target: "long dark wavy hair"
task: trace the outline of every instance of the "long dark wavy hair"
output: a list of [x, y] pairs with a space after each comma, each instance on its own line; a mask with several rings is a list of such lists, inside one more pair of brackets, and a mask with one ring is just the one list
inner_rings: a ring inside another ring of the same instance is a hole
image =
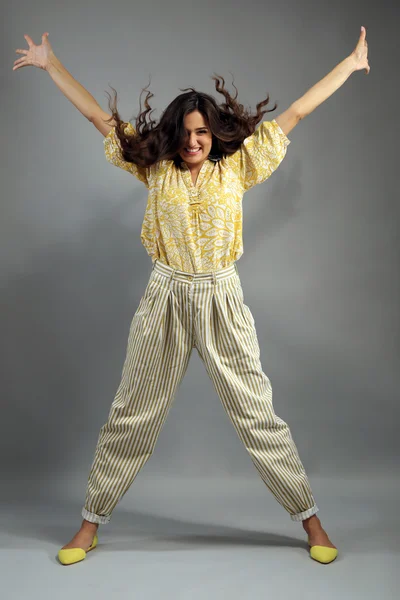
[[[112, 114], [111, 118], [104, 121], [109, 124], [114, 119], [116, 134], [121, 144], [123, 160], [143, 167], [147, 167], [161, 160], [173, 160], [176, 166], [180, 167], [182, 162], [179, 152], [183, 146], [185, 137], [184, 116], [196, 110], [202, 114], [212, 133], [212, 146], [209, 155], [209, 160], [218, 161], [223, 157], [234, 153], [245, 139], [255, 131], [257, 123], [261, 121], [264, 114], [276, 110], [277, 103], [273, 108], [262, 110], [269, 102], [269, 96], [256, 105], [257, 113], [253, 115], [237, 101], [238, 91], [235, 85], [236, 94], [233, 98], [225, 88], [225, 82], [222, 76], [217, 75], [212, 77], [217, 91], [224, 96], [225, 102], [219, 105], [213, 96], [197, 91], [193, 88], [180, 89], [183, 93], [177, 96], [164, 110], [158, 123], [151, 118], [151, 108], [148, 101], [154, 95], [146, 88], [141, 89], [148, 92], [144, 104], [145, 108], [136, 118], [134, 135], [123, 132], [127, 123], [121, 119], [117, 107], [117, 93], [115, 89], [113, 102], [109, 95], [109, 108]], [[140, 93], [140, 110], [142, 108]]]

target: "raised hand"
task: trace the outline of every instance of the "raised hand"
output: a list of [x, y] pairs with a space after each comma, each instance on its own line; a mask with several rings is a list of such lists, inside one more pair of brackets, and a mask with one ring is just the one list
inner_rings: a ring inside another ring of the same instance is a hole
[[359, 70], [365, 69], [367, 75], [368, 73], [369, 75], [370, 69], [367, 56], [368, 52], [368, 45], [366, 39], [366, 29], [362, 25], [361, 29], [361, 33], [357, 44], [355, 48], [351, 54], [351, 56], [354, 61], [356, 71]]
[[50, 55], [53, 53], [52, 48], [48, 40], [48, 34], [47, 32], [42, 35], [42, 44], [38, 46], [34, 44], [32, 39], [27, 35], [24, 36], [29, 46], [29, 50], [23, 49], [16, 49], [16, 53], [25, 55], [14, 62], [13, 70], [28, 66], [34, 66], [42, 69], [47, 70]]

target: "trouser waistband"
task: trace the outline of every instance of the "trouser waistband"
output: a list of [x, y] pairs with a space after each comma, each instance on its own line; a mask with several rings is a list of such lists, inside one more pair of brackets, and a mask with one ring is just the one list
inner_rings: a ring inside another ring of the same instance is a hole
[[155, 271], [170, 278], [170, 280], [189, 281], [187, 282], [196, 281], [214, 281], [215, 284], [217, 280], [230, 277], [235, 273], [239, 275], [237, 266], [235, 262], [228, 266], [221, 269], [216, 269], [212, 271], [203, 273], [191, 273], [180, 270], [161, 262], [157, 258], [153, 263], [152, 271]]

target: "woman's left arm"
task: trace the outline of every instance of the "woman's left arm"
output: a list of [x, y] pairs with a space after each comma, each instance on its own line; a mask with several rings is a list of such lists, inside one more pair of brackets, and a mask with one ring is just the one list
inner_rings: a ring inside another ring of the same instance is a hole
[[310, 114], [314, 109], [334, 93], [348, 78], [355, 71], [365, 69], [367, 75], [370, 71], [367, 57], [368, 49], [366, 38], [366, 29], [361, 26], [361, 33], [357, 44], [351, 55], [347, 57], [335, 67], [335, 68], [297, 100], [284, 112], [275, 119], [278, 124], [286, 135], [306, 116]]

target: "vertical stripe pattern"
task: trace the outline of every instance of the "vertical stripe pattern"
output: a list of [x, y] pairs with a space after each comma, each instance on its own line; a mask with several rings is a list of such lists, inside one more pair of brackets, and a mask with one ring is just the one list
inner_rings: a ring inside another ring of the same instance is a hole
[[156, 260], [149, 281], [131, 323], [121, 379], [106, 422], [101, 428], [89, 476], [82, 516], [88, 521], [105, 524], [110, 521], [112, 511], [127, 491], [139, 472], [151, 455], [179, 385], [185, 375], [193, 348], [196, 348], [225, 410], [265, 484], [294, 521], [304, 520], [318, 511], [309, 482], [287, 424], [275, 414], [272, 401], [272, 387], [262, 368], [254, 318], [245, 301], [236, 263], [211, 273], [185, 273]]

